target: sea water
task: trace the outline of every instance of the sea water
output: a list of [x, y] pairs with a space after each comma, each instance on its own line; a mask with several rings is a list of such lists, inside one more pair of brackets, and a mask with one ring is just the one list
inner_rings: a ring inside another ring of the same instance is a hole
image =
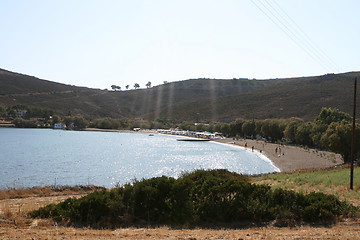
[[178, 177], [183, 173], [198, 169], [227, 169], [234, 172], [245, 174], [258, 174], [280, 171], [266, 157], [261, 154], [247, 150], [241, 147], [211, 142], [199, 142], [177, 141], [181, 137], [156, 134], [152, 135], [141, 133], [108, 132], [70, 131], [46, 129], [30, 129], [0, 128], [0, 189], [25, 187], [59, 185], [97, 185], [109, 188], [131, 182], [132, 180], [162, 176]]

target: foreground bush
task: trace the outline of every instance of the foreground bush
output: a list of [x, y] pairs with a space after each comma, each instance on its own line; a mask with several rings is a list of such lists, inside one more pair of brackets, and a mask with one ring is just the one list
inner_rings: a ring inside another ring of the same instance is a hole
[[355, 207], [339, 200], [335, 196], [318, 193], [313, 193], [306, 195], [280, 189], [272, 190], [269, 186], [252, 184], [248, 182], [246, 177], [226, 170], [198, 170], [192, 173], [185, 174], [178, 179], [170, 178], [165, 176], [139, 181], [108, 191], [104, 190], [92, 193], [79, 199], [69, 199], [56, 205], [50, 205], [30, 213], [31, 217], [52, 218], [56, 221], [90, 225], [100, 227], [119, 226], [143, 224], [169, 224], [174, 225], [248, 221], [268, 221], [273, 220], [290, 221], [321, 222], [335, 221], [337, 217], [351, 215], [356, 211]]

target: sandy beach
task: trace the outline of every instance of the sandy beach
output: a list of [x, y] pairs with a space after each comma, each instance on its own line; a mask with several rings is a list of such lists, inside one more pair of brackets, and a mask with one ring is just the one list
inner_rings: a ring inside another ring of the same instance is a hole
[[331, 152], [325, 151], [321, 151], [314, 149], [307, 149], [294, 146], [282, 145], [255, 140], [247, 139], [234, 140], [229, 138], [224, 139], [218, 139], [213, 141], [229, 144], [234, 144], [240, 147], [245, 147], [246, 143], [248, 151], [252, 151], [252, 147], [254, 147], [254, 151], [260, 152], [270, 159], [275, 166], [279, 168], [281, 172], [292, 172], [300, 170], [320, 169], [332, 167], [337, 166], [343, 164], [343, 161], [340, 155]]

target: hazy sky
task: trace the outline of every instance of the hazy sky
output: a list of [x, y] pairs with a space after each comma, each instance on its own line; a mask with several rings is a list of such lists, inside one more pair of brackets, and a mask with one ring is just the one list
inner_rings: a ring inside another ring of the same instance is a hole
[[308, 76], [360, 70], [360, 22], [359, 17], [360, 1], [356, 0], [126, 0], [0, 0], [0, 68], [35, 76], [44, 79], [74, 85], [105, 89], [114, 84], [123, 87], [137, 83], [142, 87], [150, 80], [153, 85], [193, 78], [276, 78], [300, 76]]

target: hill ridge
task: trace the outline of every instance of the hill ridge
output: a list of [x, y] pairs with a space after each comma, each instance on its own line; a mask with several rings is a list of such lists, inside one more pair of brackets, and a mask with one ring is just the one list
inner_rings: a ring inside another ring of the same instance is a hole
[[146, 89], [142, 89], [122, 91], [111, 91], [68, 85], [40, 79], [35, 77], [9, 71], [0, 68], [0, 105], [9, 106], [20, 104], [50, 107], [64, 114], [70, 112], [75, 115], [81, 115], [91, 118], [103, 117], [126, 118], [142, 118], [153, 120], [160, 118], [175, 119], [179, 121], [191, 120], [208, 121], [229, 121], [237, 118], [252, 119], [300, 117], [305, 119], [312, 119], [322, 107], [335, 107], [344, 112], [351, 112], [352, 85], [353, 77], [360, 76], [360, 72], [351, 72], [336, 74], [327, 74], [319, 76], [254, 80], [244, 78], [222, 79], [209, 79], [205, 78], [184, 80], [163, 84]]

